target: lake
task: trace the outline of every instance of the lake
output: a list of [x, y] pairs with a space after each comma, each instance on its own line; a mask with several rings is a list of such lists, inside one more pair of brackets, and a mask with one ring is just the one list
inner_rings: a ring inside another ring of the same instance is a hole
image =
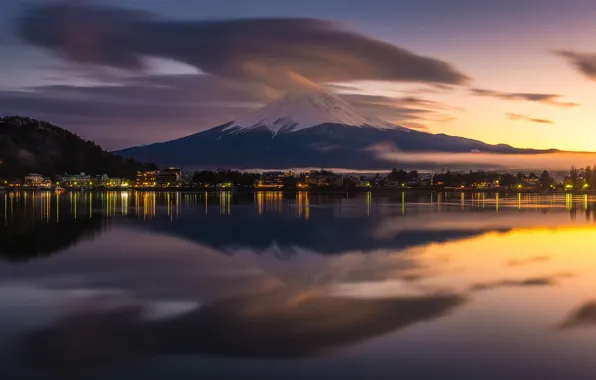
[[596, 343], [596, 197], [584, 195], [481, 194], [398, 192], [380, 197], [369, 193], [346, 195], [259, 193], [252, 194], [214, 193], [97, 192], [77, 193], [25, 192], [0, 194], [0, 378], [8, 379], [382, 379], [595, 379], [596, 363], [592, 353]]

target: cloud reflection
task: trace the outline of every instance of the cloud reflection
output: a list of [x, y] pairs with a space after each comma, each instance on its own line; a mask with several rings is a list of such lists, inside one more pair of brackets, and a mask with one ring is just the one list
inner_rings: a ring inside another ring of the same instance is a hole
[[470, 290], [474, 291], [478, 291], [489, 290], [498, 288], [503, 287], [528, 287], [551, 286], [557, 284], [557, 277], [555, 276], [553, 277], [539, 277], [520, 280], [505, 280], [492, 283], [478, 284], [473, 285]]
[[596, 327], [596, 300], [592, 300], [587, 302], [582, 305], [569, 316], [560, 326], [560, 328], [565, 329], [575, 328], [580, 327]]
[[228, 357], [277, 358], [293, 358], [325, 355], [336, 349], [396, 331], [417, 323], [443, 317], [465, 302], [462, 296], [445, 294], [383, 299], [362, 299], [286, 293], [282, 291], [253, 297], [232, 298], [212, 303], [172, 318], [149, 320], [143, 317], [145, 310], [142, 305], [103, 310], [92, 310], [70, 315], [46, 327], [30, 333], [22, 338], [20, 355], [24, 365], [35, 370], [56, 373], [65, 370], [76, 373], [128, 363], [155, 355], [208, 355]]

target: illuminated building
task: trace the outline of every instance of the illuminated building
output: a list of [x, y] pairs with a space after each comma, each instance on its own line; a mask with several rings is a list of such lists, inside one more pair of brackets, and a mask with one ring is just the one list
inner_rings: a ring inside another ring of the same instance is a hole
[[284, 187], [283, 180], [279, 179], [275, 178], [277, 179], [265, 179], [258, 181], [256, 187], [259, 189], [281, 189]]
[[282, 189], [284, 186], [284, 182], [285, 174], [282, 172], [264, 172], [261, 179], [256, 184], [256, 188], [261, 189]]
[[162, 170], [157, 173], [155, 182], [157, 187], [173, 187], [178, 186], [181, 181], [182, 177], [182, 170], [179, 168], [170, 167]]
[[523, 184], [522, 188], [526, 190], [536, 190], [540, 188], [541, 187], [540, 180], [538, 177], [534, 176], [531, 176], [523, 178]]
[[497, 180], [486, 180], [488, 181], [477, 182], [479, 183], [475, 183], [471, 186], [473, 187], [481, 189], [492, 189], [499, 188], [499, 181]]
[[215, 186], [219, 189], [222, 190], [232, 190], [234, 187], [232, 183], [227, 182], [225, 183], [219, 183]]
[[110, 179], [108, 175], [106, 174], [102, 174], [104, 175], [97, 176], [99, 184], [99, 186], [105, 187], [109, 187], [110, 185]]
[[166, 172], [159, 172], [156, 177], [156, 186], [161, 187], [170, 187], [177, 186], [179, 178], [179, 177], [176, 173]]
[[25, 176], [24, 181], [25, 186], [32, 186], [30, 187], [42, 186], [42, 185], [44, 181], [44, 177], [41, 175], [36, 173], [32, 173]]
[[106, 183], [106, 186], [109, 187], [121, 187], [124, 182], [121, 178], [109, 178]]
[[59, 180], [59, 184], [65, 187], [73, 187], [78, 188], [85, 187], [89, 187], [91, 180], [91, 176], [84, 173], [79, 173], [81, 174], [67, 175], [62, 176]]
[[164, 169], [159, 172], [159, 175], [167, 175], [165, 174], [175, 175], [175, 181], [173, 182], [180, 181], [182, 177], [182, 168], [170, 167], [165, 169]]
[[138, 187], [153, 187], [157, 185], [157, 176], [159, 172], [160, 171], [146, 171], [144, 172], [137, 172], [136, 185]]
[[279, 171], [273, 171], [271, 172], [264, 172], [261, 177], [261, 180], [257, 181], [255, 188], [259, 189], [276, 189], [278, 190], [283, 188], [285, 184], [286, 179], [290, 178], [294, 178], [294, 173], [290, 172], [286, 173]]

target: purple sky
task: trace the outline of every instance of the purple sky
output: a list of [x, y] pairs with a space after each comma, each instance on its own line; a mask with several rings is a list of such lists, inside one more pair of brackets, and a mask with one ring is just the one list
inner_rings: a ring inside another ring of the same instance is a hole
[[350, 0], [305, 1], [223, 0], [213, 2], [140, 0], [75, 2], [0, 0], [0, 115], [21, 114], [51, 121], [112, 149], [176, 138], [204, 130], [240, 116], [284, 93], [296, 85], [292, 79], [297, 76], [340, 93], [362, 111], [408, 127], [525, 147], [594, 150], [595, 97], [596, 59], [593, 41], [596, 5], [593, 1], [511, 0], [492, 2], [461, 0], [354, 1]]

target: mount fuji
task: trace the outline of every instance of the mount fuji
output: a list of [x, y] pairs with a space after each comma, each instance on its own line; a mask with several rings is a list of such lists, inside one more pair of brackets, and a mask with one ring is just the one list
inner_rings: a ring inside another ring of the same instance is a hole
[[317, 89], [290, 93], [243, 118], [185, 137], [170, 141], [129, 148], [116, 152], [123, 156], [161, 165], [171, 165], [189, 168], [283, 169], [288, 168], [319, 167], [359, 169], [381, 169], [393, 165], [377, 155], [368, 148], [380, 144], [391, 144], [401, 151], [420, 152], [442, 152], [541, 153], [545, 151], [519, 149], [506, 145], [491, 145], [475, 140], [441, 134], [434, 134], [413, 130], [392, 124], [377, 118], [361, 115], [348, 103], [338, 96]]

